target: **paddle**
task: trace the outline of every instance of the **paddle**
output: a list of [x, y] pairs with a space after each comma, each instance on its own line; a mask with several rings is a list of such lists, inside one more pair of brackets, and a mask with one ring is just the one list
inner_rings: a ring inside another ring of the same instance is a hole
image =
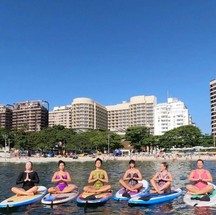
[[147, 201], [151, 199], [153, 197], [150, 195], [145, 195], [147, 196], [143, 196], [138, 199], [140, 200]]
[[93, 195], [90, 195], [83, 199], [88, 200], [93, 200], [97, 199], [95, 195], [96, 194], [91, 194]]
[[122, 195], [122, 197], [131, 198], [130, 194], [128, 192], [124, 192]]

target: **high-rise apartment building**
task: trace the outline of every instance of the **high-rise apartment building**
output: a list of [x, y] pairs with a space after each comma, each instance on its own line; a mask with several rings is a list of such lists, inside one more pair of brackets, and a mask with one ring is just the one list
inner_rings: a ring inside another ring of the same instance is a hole
[[71, 106], [72, 106], [72, 128], [81, 130], [92, 129], [107, 129], [107, 112], [105, 106], [102, 105], [89, 98], [78, 98], [74, 99]]
[[49, 124], [50, 126], [57, 125], [62, 125], [68, 128], [72, 128], [76, 130], [100, 129], [108, 130], [107, 129], [107, 112], [106, 107], [89, 98], [75, 98], [72, 103], [71, 105], [63, 106], [59, 108], [55, 106], [53, 111], [49, 113], [50, 119]]
[[65, 105], [67, 106], [54, 107], [53, 111], [49, 112], [49, 127], [53, 127], [55, 125], [61, 125], [67, 128], [72, 128], [72, 116], [71, 105]]
[[10, 130], [12, 127], [12, 106], [8, 105], [0, 105], [0, 128], [4, 128]]
[[166, 103], [161, 103], [156, 105], [155, 109], [154, 132], [155, 135], [162, 135], [166, 132], [170, 130], [184, 125], [188, 125], [192, 124], [191, 116], [189, 115], [188, 110], [184, 103], [175, 98], [168, 98], [168, 102]]
[[30, 101], [20, 102], [14, 104], [12, 120], [12, 129], [24, 129], [29, 132], [34, 131], [39, 131], [43, 129], [44, 128], [48, 127], [48, 112], [49, 106], [48, 102], [39, 100]]
[[137, 96], [131, 97], [129, 101], [125, 101], [120, 104], [105, 106], [102, 105], [89, 98], [75, 98], [71, 105], [56, 107], [55, 106], [53, 111], [49, 113], [49, 126], [58, 125], [62, 125], [68, 128], [72, 128], [77, 130], [98, 129], [106, 129], [123, 135], [128, 127], [141, 126], [148, 127], [151, 134], [160, 135], [164, 134], [167, 131], [184, 125], [188, 125], [192, 124], [191, 116], [189, 115], [188, 110], [184, 103], [174, 98], [169, 98], [167, 103], [157, 104], [157, 100], [155, 96], [142, 96]]
[[133, 96], [135, 97], [131, 97], [129, 102], [124, 102], [121, 104], [106, 106], [108, 113], [108, 129], [115, 132], [122, 132], [124, 133], [128, 127], [137, 126], [142, 126], [149, 127], [151, 133], [153, 134], [154, 132], [154, 108], [156, 104], [156, 97], [154, 96]]
[[108, 128], [109, 130], [121, 133], [122, 132], [123, 134], [130, 125], [130, 103], [125, 101], [121, 104], [118, 104], [114, 105], [106, 106], [108, 114]]
[[214, 137], [215, 137], [216, 133], [216, 79], [212, 80], [210, 82], [210, 98], [211, 114], [211, 132]]

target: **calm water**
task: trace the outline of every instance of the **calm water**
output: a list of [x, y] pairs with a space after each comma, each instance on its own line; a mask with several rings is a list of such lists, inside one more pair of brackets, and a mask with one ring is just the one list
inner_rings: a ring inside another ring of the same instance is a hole
[[[185, 205], [181, 197], [172, 202], [146, 207], [129, 207], [126, 201], [117, 202], [112, 199], [102, 206], [96, 207], [87, 207], [85, 211], [83, 207], [78, 207], [75, 201], [68, 203], [54, 206], [52, 207], [43, 205], [39, 202], [28, 206], [10, 209], [9, 212], [5, 210], [0, 210], [0, 214], [14, 214], [18, 215], [23, 214], [42, 214], [54, 214], [58, 215], [63, 214], [65, 215], [70, 214], [79, 214], [102, 215], [106, 214], [133, 215], [170, 214], [181, 214], [216, 215], [216, 208], [195, 208]], [[0, 189], [0, 202], [12, 195], [10, 188], [15, 185], [15, 183], [18, 173], [24, 169], [25, 164], [23, 163], [14, 164], [10, 163], [0, 163], [1, 180]], [[81, 190], [83, 186], [87, 184], [87, 180], [90, 172], [94, 167], [94, 162], [86, 162], [82, 163], [78, 162], [67, 162], [67, 170], [71, 173], [73, 181]], [[175, 180], [174, 185], [177, 187], [184, 188], [185, 183], [187, 183], [187, 177], [191, 169], [195, 167], [195, 162], [178, 161], [172, 162], [170, 161], [170, 170], [173, 174]], [[124, 161], [111, 161], [107, 162], [104, 162], [103, 167], [107, 170], [114, 194], [119, 188], [118, 180], [123, 176], [124, 172], [128, 167], [128, 162]], [[34, 164], [34, 169], [38, 172], [41, 182], [40, 184], [49, 187], [53, 185], [50, 181], [51, 176], [57, 168], [57, 164], [52, 162], [53, 163], [46, 163]], [[137, 162], [137, 166], [140, 170], [144, 178], [148, 180], [152, 177], [155, 172], [159, 170], [159, 162], [151, 162]], [[206, 161], [205, 167], [210, 170], [214, 178], [216, 184], [216, 161]]]

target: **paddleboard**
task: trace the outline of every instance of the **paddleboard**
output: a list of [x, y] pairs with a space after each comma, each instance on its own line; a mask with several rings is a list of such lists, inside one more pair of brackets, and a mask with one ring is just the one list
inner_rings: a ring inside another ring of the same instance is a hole
[[131, 198], [128, 202], [130, 204], [136, 204], [145, 205], [156, 204], [165, 202], [170, 201], [174, 199], [180, 197], [178, 196], [182, 195], [182, 190], [179, 188], [172, 188], [171, 192], [170, 193], [158, 194], [145, 193], [135, 197]]
[[[126, 191], [125, 188], [120, 188], [122, 189], [118, 190], [114, 196], [114, 200], [124, 200], [128, 201], [131, 198], [138, 196], [143, 193], [147, 192], [149, 189], [149, 183], [145, 180], [140, 181], [138, 182], [143, 184], [143, 186], [140, 190], [139, 192], [133, 192], [131, 191], [127, 192]], [[126, 193], [127, 193], [128, 196], [124, 196], [125, 194]]]
[[41, 203], [48, 205], [60, 204], [63, 203], [71, 201], [77, 197], [79, 193], [77, 189], [69, 193], [57, 194], [48, 194], [41, 199]]
[[43, 186], [38, 186], [38, 190], [36, 194], [32, 196], [19, 196], [15, 195], [1, 202], [0, 203], [0, 208], [15, 207], [27, 205], [31, 204], [39, 200], [46, 194], [47, 190], [47, 188]]
[[112, 194], [111, 192], [107, 192], [98, 194], [88, 193], [86, 192], [81, 193], [79, 196], [78, 196], [76, 201], [78, 202], [76, 203], [83, 204], [88, 203], [93, 204], [104, 203], [108, 201], [108, 200], [112, 198]]
[[206, 196], [206, 195], [194, 195], [187, 192], [184, 197], [183, 200], [185, 203], [194, 207], [209, 206], [211, 206], [216, 205], [216, 186], [214, 184], [210, 183], [207, 183], [214, 186], [214, 188], [213, 192], [208, 195], [207, 196], [208, 197], [209, 197], [208, 201], [203, 201], [199, 200], [200, 198], [204, 197], [203, 199], [205, 200]]

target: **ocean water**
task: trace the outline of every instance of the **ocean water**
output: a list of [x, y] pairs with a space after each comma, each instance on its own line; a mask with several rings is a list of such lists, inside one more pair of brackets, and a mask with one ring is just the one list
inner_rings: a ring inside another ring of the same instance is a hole
[[[128, 206], [127, 201], [114, 201], [113, 199], [109, 200], [106, 204], [98, 206], [89, 206], [81, 207], [77, 205], [76, 201], [58, 205], [54, 205], [53, 207], [44, 205], [39, 202], [26, 206], [15, 208], [11, 208], [8, 210], [4, 209], [0, 209], [0, 214], [10, 214], [19, 215], [23, 214], [28, 215], [41, 214], [39, 215], [47, 214], [63, 215], [72, 214], [107, 215], [111, 214], [126, 215], [131, 215], [174, 214], [179, 214], [184, 215], [188, 214], [207, 215], [216, 215], [216, 207], [207, 207], [197, 208], [186, 205], [183, 201], [183, 196], [182, 196], [170, 202], [148, 206]], [[0, 201], [2, 201], [6, 198], [10, 197], [12, 194], [10, 190], [15, 184], [16, 179], [19, 173], [24, 170], [25, 164], [23, 163], [0, 163], [0, 177], [1, 181], [0, 186]], [[187, 178], [191, 170], [195, 168], [195, 161], [168, 161], [169, 165], [169, 169], [172, 173], [174, 177], [173, 186], [182, 188], [184, 196], [185, 190], [185, 184], [188, 183]], [[84, 185], [86, 185], [90, 171], [94, 169], [94, 162], [66, 162], [66, 169], [70, 172], [74, 184], [78, 186], [81, 192]], [[108, 173], [110, 184], [112, 185], [113, 195], [120, 187], [118, 182], [128, 168], [128, 161], [107, 161], [103, 163], [103, 167]], [[54, 185], [50, 181], [53, 174], [57, 169], [57, 162], [51, 162], [49, 163], [35, 163], [33, 169], [37, 171], [40, 178], [40, 184], [49, 187]], [[142, 174], [144, 179], [150, 180], [151, 178], [159, 168], [160, 161], [137, 161], [136, 164]], [[216, 161], [205, 161], [205, 168], [210, 170], [214, 179], [214, 183], [216, 183]]]

